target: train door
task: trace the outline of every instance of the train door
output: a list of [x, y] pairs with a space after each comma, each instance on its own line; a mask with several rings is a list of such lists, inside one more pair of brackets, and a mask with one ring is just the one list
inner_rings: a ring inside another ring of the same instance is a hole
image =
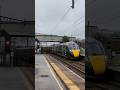
[[64, 55], [66, 58], [67, 52], [66, 47], [67, 46], [63, 45], [64, 51]]
[[4, 31], [3, 31], [1, 32], [0, 33], [0, 66], [10, 66], [11, 62], [11, 49], [10, 51], [11, 47], [11, 43], [10, 40], [11, 40], [9, 35], [7, 35], [9, 34]]
[[11, 64], [11, 41], [10, 37], [5, 37], [5, 44], [4, 42], [5, 46], [5, 57], [4, 64], [10, 66]]
[[0, 36], [0, 65], [3, 65], [4, 63], [5, 50], [5, 38], [2, 36]]

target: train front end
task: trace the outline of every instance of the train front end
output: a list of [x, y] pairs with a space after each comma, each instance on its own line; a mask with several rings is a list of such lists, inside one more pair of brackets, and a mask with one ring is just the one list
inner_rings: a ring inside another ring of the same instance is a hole
[[85, 57], [86, 65], [86, 71], [87, 75], [97, 76], [101, 76], [105, 74], [106, 70], [106, 57], [104, 49], [101, 43], [97, 41], [93, 40], [94, 41], [90, 41], [86, 43], [86, 51], [87, 49], [86, 54], [86, 59]]
[[68, 45], [69, 54], [71, 59], [77, 59], [75, 60], [79, 59], [80, 55], [80, 51], [79, 47], [76, 43], [72, 42], [71, 41]]

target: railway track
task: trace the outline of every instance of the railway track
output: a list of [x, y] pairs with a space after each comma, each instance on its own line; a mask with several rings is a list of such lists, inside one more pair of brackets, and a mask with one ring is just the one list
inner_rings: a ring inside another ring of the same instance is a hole
[[[96, 82], [90, 81], [86, 81], [86, 90], [120, 90], [120, 82], [109, 80], [107, 81], [102, 81], [98, 82], [100, 81]], [[65, 65], [70, 69], [80, 76], [84, 78], [85, 78], [85, 64], [83, 62], [79, 61], [71, 61], [68, 59], [61, 57], [51, 54], [50, 56], [51, 56], [56, 59], [56, 60], [61, 62]]]
[[[120, 83], [114, 81], [110, 81], [108, 82], [104, 82], [100, 83], [102, 82], [98, 83], [94, 82], [96, 83], [91, 83], [94, 85], [89, 86], [88, 88], [88, 85], [86, 90], [116, 90], [120, 90]], [[118, 85], [119, 83], [119, 87]], [[95, 88], [96, 88], [97, 89], [95, 89]]]
[[70, 69], [83, 78], [85, 78], [85, 64], [79, 61], [71, 61], [68, 59], [54, 55], [51, 54], [51, 56], [58, 60], [68, 67]]
[[99, 82], [91, 82], [87, 81], [86, 88], [86, 90], [120, 90], [120, 82], [115, 81], [111, 81]]

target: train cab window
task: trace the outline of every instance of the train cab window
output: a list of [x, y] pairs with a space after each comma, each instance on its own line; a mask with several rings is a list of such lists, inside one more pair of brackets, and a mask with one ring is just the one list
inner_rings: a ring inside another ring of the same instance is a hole
[[100, 54], [98, 55], [104, 54], [104, 51], [101, 45], [97, 43], [93, 42], [91, 43], [89, 43], [85, 46], [87, 46], [86, 49], [87, 47], [86, 51], [87, 49], [87, 54], [89, 55], [98, 54], [96, 55]]
[[79, 49], [79, 46], [77, 45], [78, 44], [72, 43], [68, 45], [68, 48], [71, 49]]

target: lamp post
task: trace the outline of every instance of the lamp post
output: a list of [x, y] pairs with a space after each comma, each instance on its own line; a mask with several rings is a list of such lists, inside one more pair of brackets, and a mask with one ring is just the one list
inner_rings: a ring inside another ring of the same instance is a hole
[[72, 0], [72, 6], [71, 6], [73, 10], [74, 8], [74, 0]]
[[2, 24], [1, 26], [2, 22], [2, 16], [1, 18], [2, 14], [2, 4], [4, 1], [5, 0], [0, 0], [0, 28], [2, 28]]
[[3, 0], [1, 0], [0, 3], [0, 30], [1, 28], [2, 24], [1, 26], [2, 22], [2, 16], [1, 18], [2, 14], [2, 4]]
[[1, 4], [0, 6], [0, 29], [1, 27]]

